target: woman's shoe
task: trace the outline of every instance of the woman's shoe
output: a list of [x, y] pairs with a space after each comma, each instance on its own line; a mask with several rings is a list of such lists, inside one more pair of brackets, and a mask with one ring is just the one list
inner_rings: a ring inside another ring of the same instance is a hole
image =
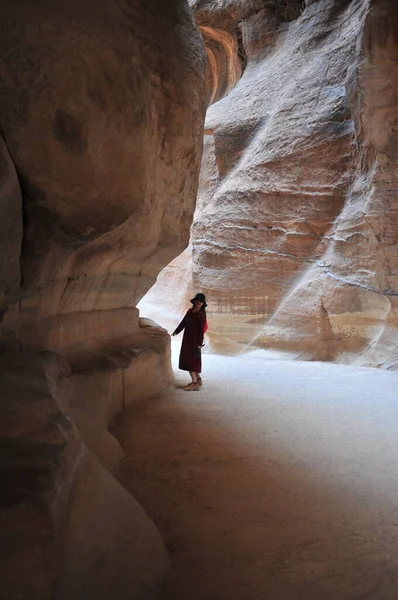
[[202, 386], [202, 378], [200, 377], [198, 377], [198, 382], [197, 382], [199, 386]]
[[193, 382], [191, 383], [185, 387], [184, 388], [185, 391], [199, 391], [200, 388], [198, 383], [195, 383]]

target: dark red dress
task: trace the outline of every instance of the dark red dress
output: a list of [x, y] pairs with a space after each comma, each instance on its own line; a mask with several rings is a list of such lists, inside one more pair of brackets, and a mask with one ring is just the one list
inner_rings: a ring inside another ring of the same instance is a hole
[[197, 348], [202, 346], [203, 342], [206, 320], [205, 313], [201, 310], [195, 314], [190, 308], [181, 322], [176, 329], [174, 333], [179, 334], [184, 328], [184, 332], [179, 359], [179, 368], [182, 370], [201, 373], [201, 353]]

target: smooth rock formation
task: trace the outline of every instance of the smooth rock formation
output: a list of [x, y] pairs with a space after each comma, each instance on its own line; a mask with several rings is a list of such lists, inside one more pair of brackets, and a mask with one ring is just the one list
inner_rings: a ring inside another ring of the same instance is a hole
[[216, 102], [229, 93], [241, 76], [242, 68], [239, 52], [239, 46], [234, 36], [228, 32], [202, 25], [200, 28], [206, 46], [207, 64], [207, 80], [208, 100], [209, 104]]
[[159, 271], [186, 247], [195, 204], [202, 147], [205, 104], [205, 52], [186, 0], [161, 1], [113, 0], [62, 3], [58, 1], [0, 0], [0, 131], [0, 255], [0, 466], [2, 554], [0, 595], [8, 600], [148, 599], [169, 564], [161, 538], [144, 511], [112, 476], [124, 453], [109, 429], [113, 419], [124, 407], [157, 393], [171, 383], [170, 340], [166, 331], [154, 323], [139, 319], [137, 303], [154, 281]]
[[[0, 361], [1, 383], [0, 397], [1, 431], [0, 455], [1, 493], [0, 525], [2, 533], [0, 569], [2, 597], [9, 599], [20, 598], [68, 600], [72, 599], [145, 598], [149, 590], [160, 581], [167, 567], [167, 560], [160, 535], [142, 509], [113, 477], [84, 442], [76, 412], [88, 413], [88, 403], [94, 404], [94, 398], [88, 399], [88, 386], [84, 387], [65, 361], [50, 352], [36, 355], [3, 356]], [[109, 389], [99, 388], [98, 373], [91, 380], [91, 387], [97, 384], [96, 413], [100, 412], [100, 401], [104, 398], [110, 405], [101, 412], [120, 410], [116, 405], [118, 372], [115, 368], [109, 378], [103, 376], [101, 383], [113, 381], [113, 398]], [[101, 417], [92, 415], [92, 422], [99, 429]]]
[[14, 165], [2, 137], [0, 135], [0, 220], [2, 232], [0, 239], [0, 319], [10, 304], [17, 301], [21, 282], [20, 256], [23, 230], [22, 225], [22, 197], [18, 180]]
[[[145, 3], [107, 0], [99, 5], [92, 0], [82, 3], [8, 2], [3, 0], [0, 47], [2, 78], [1, 82], [0, 123], [9, 151], [17, 167], [24, 194], [24, 240], [21, 261], [25, 294], [18, 307], [18, 315], [9, 314], [4, 317], [3, 328], [15, 332], [22, 346], [57, 349], [85, 342], [88, 329], [97, 342], [112, 336], [118, 324], [133, 335], [138, 323], [138, 314], [133, 308], [153, 283], [158, 272], [186, 247], [194, 208], [201, 151], [204, 98], [202, 87], [203, 57], [199, 33], [193, 28], [191, 13], [183, 0], [175, 0], [166, 6], [159, 0], [151, 0]], [[68, 329], [68, 339], [58, 337], [61, 329]]]
[[[206, 293], [209, 299], [209, 335], [214, 348], [221, 352], [238, 351], [255, 346], [287, 350], [304, 359], [320, 359], [394, 368], [398, 367], [397, 306], [398, 289], [397, 216], [398, 37], [398, 7], [390, 0], [329, 0], [274, 2], [223, 0], [192, 1], [199, 26], [218, 28], [234, 38], [246, 62], [242, 75], [228, 95], [208, 108], [199, 205], [191, 235], [193, 287]], [[208, 96], [217, 100], [212, 85]], [[212, 71], [216, 67], [214, 61], [207, 66]], [[207, 83], [218, 78], [212, 74]]]

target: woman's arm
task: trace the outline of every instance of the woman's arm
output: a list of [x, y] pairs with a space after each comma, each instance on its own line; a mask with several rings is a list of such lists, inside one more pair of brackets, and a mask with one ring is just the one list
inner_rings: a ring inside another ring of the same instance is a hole
[[171, 335], [173, 336], [179, 334], [185, 327], [186, 321], [186, 317], [189, 311], [188, 311], [180, 323]]

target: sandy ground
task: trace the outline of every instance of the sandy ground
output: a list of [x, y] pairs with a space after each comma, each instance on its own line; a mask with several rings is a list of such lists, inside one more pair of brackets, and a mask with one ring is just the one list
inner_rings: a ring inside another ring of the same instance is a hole
[[[268, 360], [265, 353], [257, 352], [243, 357], [204, 356], [204, 386], [200, 392], [184, 392], [181, 388], [137, 405], [123, 415], [116, 424], [116, 433], [127, 454], [119, 478], [144, 507], [163, 535], [173, 566], [158, 598], [163, 600], [398, 600], [398, 375], [377, 370], [321, 363], [303, 363], [284, 360]], [[181, 385], [187, 380], [183, 373], [176, 371], [176, 384]]]

